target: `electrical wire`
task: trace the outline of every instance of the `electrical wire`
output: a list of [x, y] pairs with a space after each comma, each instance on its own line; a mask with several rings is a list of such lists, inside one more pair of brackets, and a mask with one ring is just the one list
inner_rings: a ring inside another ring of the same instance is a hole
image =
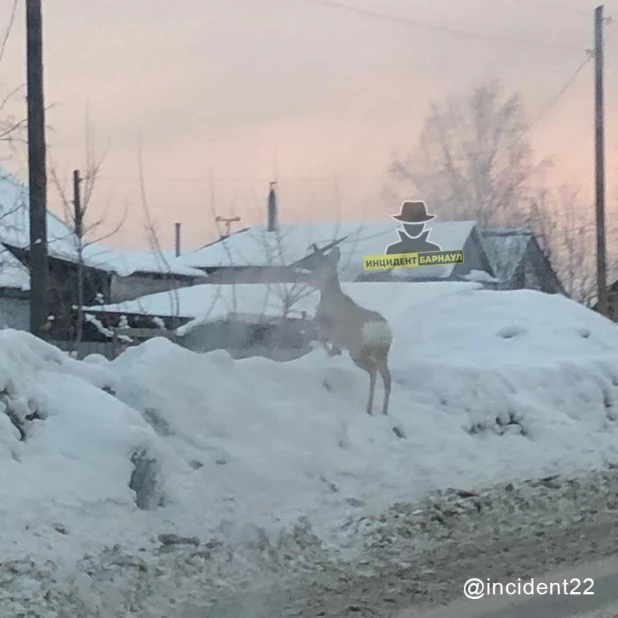
[[590, 54], [586, 60], [580, 64], [572, 74], [564, 85], [541, 111], [540, 113], [536, 115], [525, 131], [522, 135], [528, 133], [542, 118], [546, 116], [549, 111], [551, 111], [573, 84], [582, 70], [593, 60], [594, 55]]
[[585, 48], [572, 45], [551, 43], [549, 42], [512, 38], [494, 34], [475, 32], [457, 29], [433, 23], [429, 23], [409, 18], [387, 14], [361, 7], [341, 3], [336, 0], [304, 0], [310, 3], [339, 10], [345, 10], [369, 17], [397, 23], [405, 25], [424, 28], [466, 38], [473, 38], [489, 40], [501, 42], [572, 50], [585, 51]]
[[557, 9], [569, 11], [583, 15], [592, 14], [592, 11], [587, 11], [583, 9], [562, 5], [558, 3], [542, 0], [511, 0], [513, 1], [522, 2], [526, 2], [554, 9]]

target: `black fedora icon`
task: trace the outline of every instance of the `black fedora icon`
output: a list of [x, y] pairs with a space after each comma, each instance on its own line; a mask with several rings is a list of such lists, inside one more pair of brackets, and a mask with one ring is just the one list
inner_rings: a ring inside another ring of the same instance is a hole
[[391, 215], [392, 218], [403, 223], [415, 224], [424, 223], [433, 220], [436, 216], [427, 212], [426, 204], [422, 201], [404, 201], [402, 205], [400, 214], [396, 215]]

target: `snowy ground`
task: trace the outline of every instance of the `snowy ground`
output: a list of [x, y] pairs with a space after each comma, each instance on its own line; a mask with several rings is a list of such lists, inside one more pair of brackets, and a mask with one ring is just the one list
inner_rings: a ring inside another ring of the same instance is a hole
[[[349, 573], [341, 561], [352, 561], [355, 578], [369, 559], [374, 579], [387, 566], [434, 544], [525, 526], [541, 526], [559, 516], [566, 523], [597, 504], [597, 512], [611, 508], [618, 482], [612, 469], [584, 482], [565, 480], [618, 463], [618, 332], [614, 324], [566, 299], [527, 291], [502, 293], [479, 290], [476, 285], [420, 284], [412, 286], [410, 302], [392, 302], [379, 294], [365, 303], [390, 318], [395, 334], [391, 361], [394, 383], [390, 417], [365, 415], [367, 379], [347, 358], [327, 359], [321, 350], [287, 364], [260, 359], [233, 360], [223, 351], [200, 356], [160, 339], [129, 350], [111, 364], [97, 356], [79, 362], [26, 334], [9, 330], [0, 332], [0, 396], [5, 414], [0, 414], [0, 507], [3, 523], [0, 534], [4, 562], [0, 580], [12, 582], [2, 607], [33, 607], [35, 597], [46, 607], [66, 608], [46, 615], [122, 616], [133, 603], [136, 614], [146, 616], [197, 615], [212, 602], [238, 598], [238, 585], [259, 584], [269, 574], [279, 573], [283, 606], [286, 602], [285, 576], [301, 577], [308, 572]], [[561, 479], [532, 488], [521, 480], [557, 474]], [[449, 487], [481, 493], [481, 497], [449, 493], [426, 499]], [[182, 599], [182, 613], [169, 613], [173, 598]]]

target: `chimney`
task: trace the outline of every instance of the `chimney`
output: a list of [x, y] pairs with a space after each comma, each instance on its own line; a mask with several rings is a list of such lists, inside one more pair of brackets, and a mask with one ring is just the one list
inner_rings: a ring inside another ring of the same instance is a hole
[[181, 253], [181, 223], [175, 223], [175, 257], [179, 257]]
[[277, 202], [275, 190], [276, 182], [270, 182], [270, 190], [268, 198], [268, 204], [267, 231], [272, 232], [278, 230], [278, 221]]

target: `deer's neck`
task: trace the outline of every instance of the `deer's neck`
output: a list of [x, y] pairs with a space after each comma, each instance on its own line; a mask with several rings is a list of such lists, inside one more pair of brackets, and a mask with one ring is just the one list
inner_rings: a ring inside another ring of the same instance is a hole
[[338, 277], [331, 277], [320, 287], [320, 304], [323, 306], [335, 303], [345, 296], [342, 290]]

